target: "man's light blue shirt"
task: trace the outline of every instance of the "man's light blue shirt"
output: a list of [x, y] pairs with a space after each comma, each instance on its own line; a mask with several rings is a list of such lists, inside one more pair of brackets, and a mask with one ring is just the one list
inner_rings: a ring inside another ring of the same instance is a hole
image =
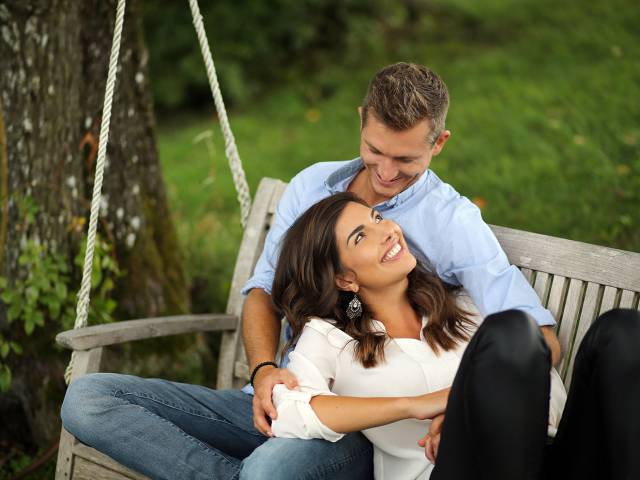
[[[464, 286], [483, 316], [510, 309], [519, 309], [532, 316], [540, 326], [556, 324], [555, 320], [549, 311], [542, 306], [538, 296], [517, 267], [511, 265], [491, 229], [483, 220], [479, 209], [448, 184], [439, 179], [433, 171], [427, 169], [414, 184], [390, 199], [373, 207], [385, 217], [399, 224], [410, 249], [417, 259], [447, 283]], [[256, 265], [253, 275], [244, 286], [242, 293], [246, 295], [252, 288], [261, 288], [270, 294], [282, 237], [295, 220], [313, 204], [335, 193], [346, 191], [354, 177], [363, 167], [362, 159], [358, 158], [350, 161], [317, 163], [303, 170], [291, 180], [278, 205], [274, 221], [266, 239], [264, 249]]]

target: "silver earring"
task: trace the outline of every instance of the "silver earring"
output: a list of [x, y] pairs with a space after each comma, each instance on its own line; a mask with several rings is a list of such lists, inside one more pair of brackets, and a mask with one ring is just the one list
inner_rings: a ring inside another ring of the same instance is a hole
[[349, 319], [353, 320], [360, 317], [362, 314], [362, 306], [361, 302], [355, 293], [353, 299], [349, 303], [346, 312]]

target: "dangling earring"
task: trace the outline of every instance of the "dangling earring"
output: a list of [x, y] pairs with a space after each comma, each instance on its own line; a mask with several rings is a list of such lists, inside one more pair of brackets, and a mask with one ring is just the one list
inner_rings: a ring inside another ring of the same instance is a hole
[[355, 293], [354, 296], [350, 302], [349, 301], [348, 307], [346, 311], [347, 316], [352, 320], [359, 318], [362, 314], [362, 305], [360, 300]]

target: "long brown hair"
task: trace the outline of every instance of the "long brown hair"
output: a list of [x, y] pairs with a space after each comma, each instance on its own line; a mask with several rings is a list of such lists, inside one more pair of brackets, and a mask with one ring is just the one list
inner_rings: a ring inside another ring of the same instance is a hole
[[[343, 273], [335, 237], [335, 229], [339, 216], [350, 201], [369, 207], [367, 203], [352, 193], [346, 192], [333, 195], [318, 202], [298, 218], [286, 233], [282, 242], [271, 295], [276, 308], [287, 317], [292, 329], [292, 336], [283, 352], [296, 342], [309, 318], [313, 316], [334, 319], [338, 328], [355, 339], [355, 357], [367, 368], [375, 366], [380, 360], [384, 361], [384, 345], [388, 338], [384, 332], [374, 331], [371, 327], [372, 312], [363, 301], [363, 316], [352, 320], [346, 314], [346, 308], [354, 294], [338, 290], [335, 281], [336, 275]], [[468, 313], [456, 305], [454, 287], [445, 284], [435, 275], [419, 264], [408, 275], [408, 297], [412, 306], [419, 315], [429, 315], [429, 321], [423, 330], [424, 337], [431, 348], [437, 353], [440, 348], [446, 351], [454, 347], [458, 340], [468, 340], [472, 321], [467, 317]]]

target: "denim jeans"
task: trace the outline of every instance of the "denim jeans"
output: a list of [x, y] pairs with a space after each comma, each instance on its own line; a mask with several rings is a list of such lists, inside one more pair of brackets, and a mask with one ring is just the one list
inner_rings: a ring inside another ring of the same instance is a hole
[[79, 378], [69, 387], [62, 406], [61, 414], [64, 427], [80, 441], [108, 455], [122, 464], [154, 479], [298, 479], [345, 479], [372, 478], [372, 445], [359, 433], [350, 434], [335, 443], [319, 440], [306, 440], [265, 437], [254, 428], [252, 420], [252, 396], [237, 390], [218, 391], [201, 386], [111, 373], [96, 373]]

